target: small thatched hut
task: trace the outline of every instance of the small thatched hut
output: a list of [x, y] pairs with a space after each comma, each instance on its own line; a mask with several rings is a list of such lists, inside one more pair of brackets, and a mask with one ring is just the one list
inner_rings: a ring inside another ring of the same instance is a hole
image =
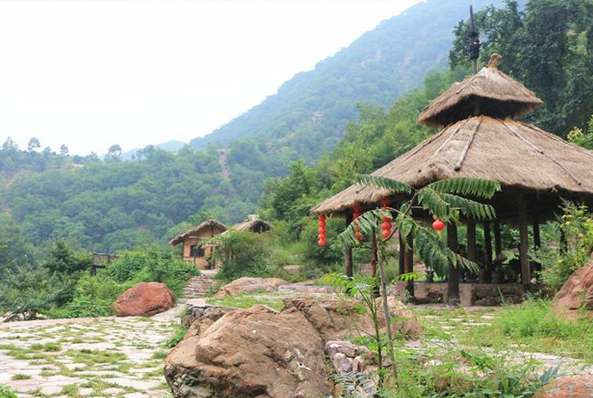
[[[532, 281], [528, 253], [528, 222], [532, 223], [535, 244], [539, 245], [539, 221], [552, 217], [562, 198], [593, 202], [593, 152], [569, 143], [532, 125], [513, 119], [534, 109], [543, 103], [533, 92], [497, 69], [500, 56], [494, 55], [488, 65], [475, 75], [453, 86], [427, 106], [420, 114], [418, 123], [433, 127], [445, 127], [442, 131], [373, 173], [377, 175], [405, 182], [417, 188], [439, 180], [461, 177], [487, 179], [500, 182], [504, 189], [494, 197], [491, 204], [496, 208], [498, 218], [494, 225], [496, 254], [501, 251], [499, 221], [519, 226], [521, 241], [519, 249], [521, 262], [521, 282], [526, 288]], [[346, 217], [347, 222], [351, 222], [353, 205], [374, 208], [381, 199], [390, 197], [394, 203], [402, 199], [381, 188], [354, 185], [312, 208], [312, 214], [338, 215]], [[468, 228], [468, 258], [476, 261], [476, 220], [464, 220]], [[448, 296], [450, 303], [460, 297], [457, 270], [450, 268]], [[484, 231], [487, 268], [492, 266], [492, 246], [489, 223], [484, 223]], [[458, 249], [456, 225], [448, 225], [449, 244], [452, 249]], [[410, 272], [412, 265], [410, 256], [400, 256], [408, 262], [400, 266], [400, 271]], [[346, 252], [347, 272], [351, 272], [351, 254]]]
[[223, 233], [229, 229], [226, 225], [214, 219], [209, 219], [192, 228], [185, 232], [176, 236], [170, 240], [169, 244], [176, 245], [183, 243], [183, 260], [188, 263], [192, 263], [201, 269], [207, 269], [211, 267], [210, 260], [215, 249], [215, 245], [208, 245], [204, 247], [199, 244], [200, 239], [207, 239]]
[[231, 230], [258, 233], [262, 233], [271, 230], [272, 226], [269, 222], [261, 219], [256, 215], [249, 215], [247, 219], [240, 223], [232, 227]]

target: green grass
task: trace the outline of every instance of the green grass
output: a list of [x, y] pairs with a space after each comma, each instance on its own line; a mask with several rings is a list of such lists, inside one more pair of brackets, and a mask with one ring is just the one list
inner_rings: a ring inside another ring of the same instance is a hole
[[28, 380], [32, 378], [32, 376], [31, 375], [21, 374], [14, 374], [11, 379], [14, 380]]
[[226, 296], [223, 298], [211, 298], [207, 300], [208, 304], [236, 308], [248, 308], [260, 304], [265, 305], [273, 309], [278, 310], [283, 309], [282, 297], [267, 293], [262, 294], [255, 293], [251, 294], [240, 294], [233, 296]]

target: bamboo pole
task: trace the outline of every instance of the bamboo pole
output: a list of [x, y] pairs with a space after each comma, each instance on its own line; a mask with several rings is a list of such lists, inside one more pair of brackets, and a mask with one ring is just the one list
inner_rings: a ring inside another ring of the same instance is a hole
[[[460, 302], [459, 272], [458, 267], [451, 263], [450, 262], [448, 270], [448, 304], [451, 306], [457, 306]], [[457, 253], [459, 249], [457, 230], [457, 225], [453, 222], [447, 223], [447, 241], [449, 249]]]

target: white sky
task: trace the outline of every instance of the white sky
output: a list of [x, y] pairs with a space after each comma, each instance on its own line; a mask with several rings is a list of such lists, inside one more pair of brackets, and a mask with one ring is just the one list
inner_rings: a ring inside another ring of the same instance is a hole
[[208, 133], [257, 104], [298, 72], [313, 69], [316, 62], [334, 54], [365, 32], [421, 0], [307, 1], [242, 1], [0, 1], [0, 145], [10, 135], [23, 149], [31, 137], [38, 137], [43, 147], [50, 145], [56, 151], [64, 142], [75, 154], [104, 153], [111, 144], [119, 144], [126, 150], [176, 139], [185, 141]]

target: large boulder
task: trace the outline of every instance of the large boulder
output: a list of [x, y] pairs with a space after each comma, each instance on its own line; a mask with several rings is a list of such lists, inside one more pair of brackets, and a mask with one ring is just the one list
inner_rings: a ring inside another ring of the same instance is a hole
[[174, 294], [169, 290], [165, 284], [156, 282], [142, 282], [132, 287], [116, 298], [116, 302], [112, 306], [113, 312], [118, 316], [152, 316], [170, 309], [174, 304]]
[[549, 384], [537, 392], [532, 398], [593, 398], [593, 376], [585, 375], [581, 375], [579, 376], [572, 376], [562, 377], [553, 381]]
[[[315, 328], [324, 341], [335, 340], [342, 340], [348, 336], [363, 336], [374, 333], [374, 328], [371, 317], [367, 314], [360, 302], [348, 298], [347, 297], [294, 297], [283, 299], [285, 309], [294, 308], [302, 313]], [[394, 330], [399, 332], [409, 339], [415, 339], [424, 332], [413, 312], [406, 307], [402, 302], [389, 296], [388, 304]], [[379, 325], [384, 332], [386, 325], [380, 298], [379, 301]]]
[[221, 287], [215, 295], [215, 297], [220, 298], [229, 295], [233, 296], [242, 293], [265, 292], [273, 292], [277, 291], [279, 286], [288, 284], [288, 282], [282, 279], [276, 278], [267, 278], [243, 277]]
[[593, 261], [587, 265], [575, 271], [565, 283], [555, 297], [553, 305], [556, 313], [560, 315], [566, 315], [572, 318], [576, 317], [580, 308], [585, 308], [593, 311]]
[[206, 329], [200, 328], [199, 333], [183, 340], [167, 357], [165, 364], [165, 376], [176, 398], [303, 398], [331, 395], [332, 389], [324, 363], [322, 340], [314, 328], [296, 308], [278, 312], [263, 306], [256, 306], [249, 309], [238, 309], [225, 314]]

